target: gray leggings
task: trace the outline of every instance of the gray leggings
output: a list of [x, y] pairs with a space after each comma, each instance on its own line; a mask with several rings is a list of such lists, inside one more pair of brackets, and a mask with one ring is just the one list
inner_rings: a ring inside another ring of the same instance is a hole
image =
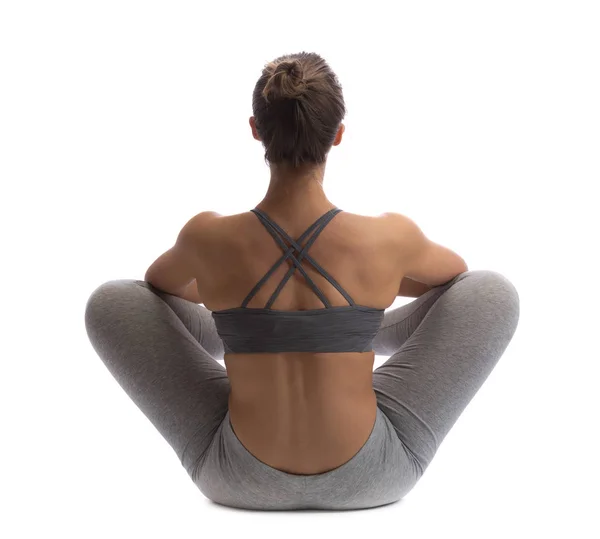
[[487, 378], [513, 337], [519, 318], [519, 296], [513, 284], [500, 273], [489, 270], [470, 270], [400, 307], [388, 310], [372, 346], [376, 354], [390, 357], [373, 372], [373, 386], [378, 405], [376, 421], [369, 439], [354, 457], [336, 469], [316, 475], [296, 475], [272, 468], [249, 453], [237, 438], [229, 422], [228, 401], [230, 385], [226, 370], [216, 359], [222, 359], [224, 351], [209, 310], [202, 306], [160, 291], [145, 281], [126, 279], [109, 281], [99, 286], [88, 299], [85, 312], [86, 331], [95, 350], [118, 383], [172, 447], [190, 477], [204, 495], [215, 503], [239, 508], [265, 510], [327, 509], [340, 510], [374, 507], [396, 502], [412, 489], [434, 457], [443, 439]]

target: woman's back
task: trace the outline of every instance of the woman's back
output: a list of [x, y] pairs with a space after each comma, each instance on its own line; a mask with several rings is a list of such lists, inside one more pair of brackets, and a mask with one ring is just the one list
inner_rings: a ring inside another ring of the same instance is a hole
[[[375, 420], [376, 400], [372, 385], [374, 351], [329, 353], [295, 352], [263, 353], [226, 353], [224, 359], [231, 385], [229, 402], [230, 420], [235, 433], [247, 449], [260, 460], [280, 470], [300, 474], [321, 473], [337, 467], [352, 458], [368, 438]], [[386, 216], [370, 217], [342, 211], [329, 222], [309, 249], [308, 254], [337, 281], [357, 305], [385, 309], [395, 301], [403, 275], [399, 238], [388, 229]], [[215, 217], [203, 231], [198, 232], [199, 265], [196, 277], [199, 292], [207, 309], [217, 311], [240, 307], [244, 299], [283, 254], [283, 250], [251, 211], [239, 214]], [[323, 303], [299, 271], [295, 271], [280, 292], [270, 308], [280, 311], [295, 311], [324, 308]], [[301, 218], [291, 219], [259, 205], [294, 241], [318, 218], [333, 207], [315, 208], [307, 211]], [[289, 258], [275, 270], [245, 307], [264, 308], [292, 264]], [[306, 260], [301, 265], [333, 307], [349, 305], [342, 294]]]

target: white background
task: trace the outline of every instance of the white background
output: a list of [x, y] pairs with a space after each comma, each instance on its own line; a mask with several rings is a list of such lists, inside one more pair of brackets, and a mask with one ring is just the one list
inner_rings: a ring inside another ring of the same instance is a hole
[[[592, 515], [599, 503], [598, 301], [598, 182], [600, 178], [600, 17], [597, 2], [570, 1], [436, 2], [270, 2], [14, 1], [0, 3], [0, 155], [2, 260], [1, 409], [2, 416], [0, 536], [9, 537], [369, 537], [599, 537], [600, 527]], [[270, 182], [261, 144], [250, 136], [251, 93], [265, 63], [280, 55], [306, 50], [322, 54], [340, 78], [348, 108], [344, 141], [330, 153], [324, 185], [328, 198], [345, 211], [374, 215], [391, 210], [414, 218], [430, 238], [458, 252], [472, 269], [493, 269], [506, 275], [520, 291], [521, 315], [518, 330], [497, 367], [443, 443], [421, 482], [401, 502], [377, 509], [351, 512], [252, 512], [221, 507], [207, 500], [190, 480], [170, 447], [113, 379], [88, 342], [83, 315], [88, 296], [99, 284], [112, 279], [142, 279], [148, 266], [171, 246], [187, 219], [206, 209], [228, 214], [249, 210], [262, 199]]]

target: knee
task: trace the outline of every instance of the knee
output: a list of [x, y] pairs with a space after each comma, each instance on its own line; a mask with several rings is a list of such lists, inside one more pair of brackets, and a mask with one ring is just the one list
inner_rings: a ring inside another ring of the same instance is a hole
[[106, 315], [119, 309], [123, 305], [132, 305], [134, 294], [140, 290], [140, 286], [147, 283], [131, 279], [121, 279], [108, 281], [98, 286], [91, 294], [86, 302], [85, 311], [85, 320], [86, 328]]
[[483, 269], [481, 270], [470, 270], [464, 273], [475, 283], [477, 283], [478, 287], [485, 287], [505, 296], [512, 298], [518, 303], [519, 299], [519, 294], [514, 284], [504, 275], [496, 271]]
[[505, 275], [493, 270], [469, 270], [463, 274], [465, 277], [465, 282], [469, 283], [474, 294], [483, 301], [492, 306], [498, 309], [499, 314], [508, 317], [516, 327], [519, 318], [520, 310], [520, 299], [519, 294], [514, 284]]
[[139, 281], [132, 279], [120, 279], [108, 281], [100, 285], [92, 292], [87, 301], [86, 308], [99, 303], [110, 303], [115, 299], [127, 293], [128, 290], [134, 289], [142, 284], [147, 284], [143, 281]]

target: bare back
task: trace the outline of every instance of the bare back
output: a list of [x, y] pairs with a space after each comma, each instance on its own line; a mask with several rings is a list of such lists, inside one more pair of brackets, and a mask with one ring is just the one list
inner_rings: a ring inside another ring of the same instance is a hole
[[[322, 473], [337, 467], [351, 459], [367, 440], [376, 419], [376, 398], [371, 384], [375, 352], [327, 353], [288, 352], [259, 354], [225, 354], [224, 359], [231, 385], [229, 401], [230, 420], [237, 437], [256, 458], [273, 467], [289, 473], [304, 474]], [[396, 298], [403, 275], [401, 270], [399, 240], [386, 225], [385, 215], [377, 217], [363, 216], [343, 211], [330, 222], [309, 250], [310, 256], [338, 281], [357, 304], [383, 309], [388, 308]], [[252, 212], [215, 217], [199, 239], [200, 260], [196, 278], [199, 292], [207, 309], [213, 311], [239, 307], [250, 291], [282, 255], [282, 250]], [[295, 272], [280, 292], [271, 308], [278, 310], [303, 310], [324, 308], [323, 304], [299, 272]], [[270, 210], [269, 215], [295, 240], [321, 215], [330, 208], [315, 208], [295, 222]], [[269, 278], [246, 306], [263, 308], [292, 264], [287, 259]], [[304, 269], [334, 307], [349, 305], [340, 292], [307, 262]]]

